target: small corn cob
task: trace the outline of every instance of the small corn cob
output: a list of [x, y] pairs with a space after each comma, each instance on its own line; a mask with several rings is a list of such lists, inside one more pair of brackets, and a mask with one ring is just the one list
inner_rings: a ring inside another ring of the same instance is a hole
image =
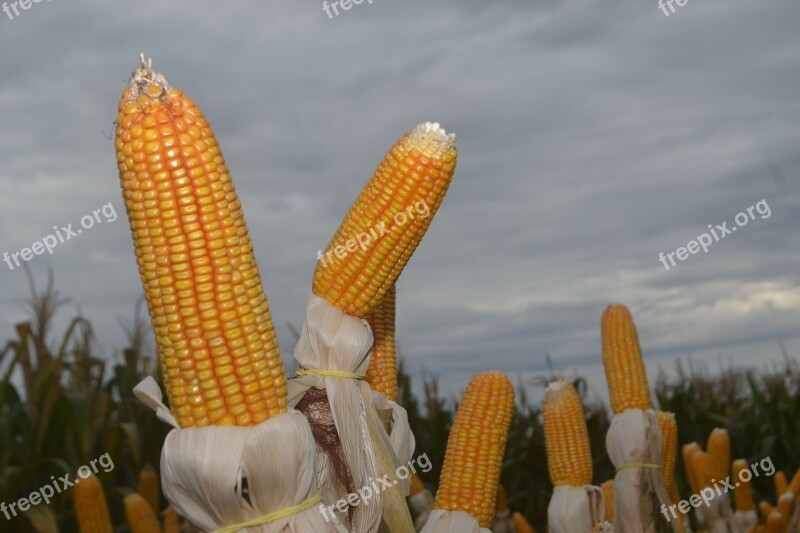
[[604, 494], [604, 501], [606, 516], [606, 521], [613, 523], [614, 519], [614, 480], [613, 479], [605, 481], [601, 484], [601, 488]]
[[567, 485], [580, 487], [591, 483], [593, 473], [592, 458], [587, 427], [583, 407], [579, 396], [571, 382], [564, 380], [558, 380], [549, 384], [546, 389], [543, 412], [545, 440], [549, 472], [552, 483], [555, 487]]
[[767, 517], [767, 529], [768, 533], [785, 533], [786, 530], [785, 525], [785, 521], [783, 515], [779, 511], [775, 510], [770, 513]]
[[697, 442], [692, 442], [682, 447], [682, 455], [686, 477], [690, 485], [690, 487], [693, 493], [697, 493], [703, 487], [698, 487], [696, 482], [697, 478], [694, 471], [694, 466], [692, 461], [692, 457], [696, 451], [701, 451], [701, 448]]
[[698, 488], [696, 492], [700, 492], [706, 485], [706, 471], [708, 460], [708, 454], [702, 450], [698, 450], [693, 453], [691, 459], [693, 472], [695, 479], [695, 484]]
[[783, 521], [784, 532], [788, 529], [789, 523], [790, 518], [791, 518], [794, 505], [794, 497], [790, 495], [783, 494], [778, 500], [777, 510], [781, 513]]
[[789, 485], [789, 490], [793, 493], [795, 497], [800, 497], [800, 468], [798, 468], [794, 475], [790, 484]]
[[397, 402], [398, 396], [397, 365], [396, 356], [395, 327], [396, 292], [393, 284], [381, 302], [367, 317], [374, 337], [373, 349], [369, 367], [365, 378], [373, 389], [384, 394], [387, 399]]
[[90, 475], [89, 477], [76, 481], [73, 490], [75, 512], [80, 533], [112, 533], [112, 526], [105, 496], [101, 482], [96, 476]]
[[455, 170], [457, 154], [454, 135], [448, 134], [436, 123], [421, 123], [400, 138], [385, 157], [348, 212], [329, 244], [326, 253], [318, 262], [314, 273], [312, 292], [350, 315], [364, 318], [376, 308], [398, 277], [423, 236], [443, 199]]
[[120, 179], [144, 290], [155, 331], [159, 358], [172, 411], [181, 426], [230, 425], [254, 425], [286, 410], [286, 381], [281, 357], [240, 203], [214, 133], [199, 107], [180, 90], [170, 88], [162, 75], [154, 73], [142, 55], [142, 65], [134, 73], [119, 102], [116, 135], [116, 147]]
[[413, 496], [418, 493], [425, 489], [424, 483], [422, 481], [417, 475], [416, 473], [412, 473], [411, 478], [411, 484], [410, 489], [409, 496]]
[[158, 475], [151, 465], [147, 464], [143, 468], [139, 474], [138, 483], [138, 492], [143, 496], [150, 506], [154, 513], [159, 513], [159, 488]]
[[496, 508], [496, 513], [502, 513], [508, 511], [507, 495], [504, 486], [498, 483], [497, 491]]
[[750, 480], [746, 481], [741, 480], [740, 472], [749, 468], [747, 461], [743, 459], [737, 459], [732, 462], [731, 470], [733, 479], [739, 480], [737, 485], [734, 489], [734, 501], [736, 510], [744, 512], [752, 510], [755, 506], [753, 498], [752, 486]]
[[777, 471], [774, 475], [774, 479], [773, 477], [776, 493], [776, 495], [779, 497], [786, 492], [789, 488], [789, 483], [786, 474], [782, 471]]
[[758, 505], [759, 511], [763, 516], [768, 517], [774, 510], [775, 512], [775, 507], [771, 505], [767, 500], [761, 500]]
[[536, 533], [534, 528], [522, 514], [518, 512], [514, 512], [512, 515], [512, 521], [516, 529], [516, 533]]
[[662, 472], [665, 487], [673, 503], [678, 503], [679, 499], [676, 502], [677, 490], [675, 479], [675, 469], [678, 440], [676, 419], [674, 414], [668, 412], [656, 411], [662, 436]]
[[607, 307], [603, 314], [601, 324], [604, 367], [609, 388], [610, 401], [614, 413], [621, 413], [628, 409], [652, 409], [650, 391], [635, 324], [629, 310], [624, 305], [616, 304]]
[[180, 517], [175, 509], [169, 505], [163, 514], [162, 523], [163, 521], [163, 533], [180, 533]]
[[471, 380], [465, 392], [449, 435], [446, 453], [436, 497], [435, 509], [466, 512], [474, 516], [483, 528], [490, 528], [494, 518], [498, 483], [514, 405], [514, 389], [508, 377], [502, 372], [493, 371], [478, 374]]
[[127, 521], [132, 533], [161, 533], [161, 528], [157, 518], [150, 505], [144, 497], [137, 493], [131, 493], [123, 499], [125, 513]]
[[720, 428], [716, 428], [710, 433], [706, 449], [707, 459], [703, 479], [706, 486], [711, 486], [716, 481], [725, 480], [729, 474], [731, 461], [730, 456], [730, 439], [727, 430]]

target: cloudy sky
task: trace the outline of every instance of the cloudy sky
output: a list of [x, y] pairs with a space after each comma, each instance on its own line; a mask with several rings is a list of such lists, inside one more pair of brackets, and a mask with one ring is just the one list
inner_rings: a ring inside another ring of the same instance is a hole
[[[318, 249], [324, 248], [351, 202], [396, 138], [419, 122], [433, 119], [458, 136], [459, 164], [449, 195], [398, 284], [398, 335], [409, 371], [438, 375], [446, 392], [458, 392], [474, 372], [496, 368], [522, 379], [546, 371], [546, 352], [559, 373], [589, 375], [594, 393], [606, 395], [601, 366], [599, 318], [606, 304], [623, 301], [633, 311], [651, 374], [688, 355], [715, 368], [722, 361], [757, 364], [780, 358], [779, 339], [794, 356], [800, 355], [800, 231], [800, 46], [800, 4], [794, 0], [692, 0], [666, 17], [655, 1], [604, 2], [581, 0], [525, 2], [371, 0], [329, 19], [318, 0], [295, 2], [120, 2], [44, 0], [10, 16], [0, 12], [0, 253], [17, 251], [111, 202], [120, 218], [97, 225], [28, 263], [42, 285], [50, 267], [63, 294], [74, 300], [60, 316], [62, 325], [78, 307], [95, 324], [100, 350], [110, 355], [125, 342], [116, 317], [130, 316], [141, 290], [120, 190], [111, 135], [118, 97], [142, 50], [154, 59], [153, 66], [203, 107], [219, 138], [243, 204], [285, 358], [290, 359], [293, 339], [288, 323], [299, 325]], [[28, 295], [24, 271], [0, 263], [0, 339], [7, 339], [24, 313], [18, 301]], [[762, 201], [762, 210], [744, 227], [666, 270], [659, 260], [717, 224], [735, 225], [735, 216]]]

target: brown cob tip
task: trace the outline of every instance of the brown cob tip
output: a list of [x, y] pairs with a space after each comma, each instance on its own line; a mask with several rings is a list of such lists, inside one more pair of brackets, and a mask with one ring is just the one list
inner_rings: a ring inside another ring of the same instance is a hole
[[423, 122], [414, 127], [409, 134], [407, 142], [407, 147], [413, 146], [417, 148], [424, 156], [432, 158], [442, 158], [455, 148], [456, 140], [456, 135], [452, 133], [448, 134], [444, 128], [437, 122]]
[[165, 97], [171, 88], [163, 75], [152, 70], [152, 58], [145, 58], [144, 52], [140, 52], [140, 66], [134, 70], [129, 79], [128, 86], [123, 97], [127, 101], [135, 100], [138, 96], [143, 95], [152, 98], [161, 98]]

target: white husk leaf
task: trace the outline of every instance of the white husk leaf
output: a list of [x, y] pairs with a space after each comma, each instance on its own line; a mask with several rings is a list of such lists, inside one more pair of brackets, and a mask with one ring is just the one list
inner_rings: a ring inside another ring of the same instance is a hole
[[[415, 449], [415, 438], [409, 424], [407, 412], [404, 408], [395, 402], [387, 399], [384, 394], [376, 391], [372, 391], [373, 403], [377, 411], [391, 410], [391, 431], [389, 435], [389, 439], [392, 449], [397, 457], [398, 465], [408, 465], [412, 460]], [[410, 489], [410, 477], [399, 481], [405, 485], [404, 494], [407, 495]]]
[[[728, 526], [732, 513], [729, 494], [725, 493], [721, 495], [715, 492], [714, 498], [710, 500], [707, 509], [707, 514], [710, 533], [729, 533]], [[713, 487], [708, 487], [713, 490]]]
[[[179, 428], [161, 400], [161, 392], [153, 379], [149, 376], [134, 389], [135, 395], [157, 410], [158, 417], [176, 426], [166, 437], [161, 455], [161, 477], [164, 494], [175, 510], [200, 530], [209, 531], [259, 518], [271, 513], [295, 506], [319, 494], [313, 467], [316, 451], [310, 427], [302, 414], [292, 409], [257, 425], [248, 427], [230, 426], [215, 426]], [[343, 533], [348, 530], [335, 520], [326, 521], [317, 504], [307, 509], [262, 525], [248, 528], [247, 532], [281, 533], [314, 531]], [[242, 479], [247, 479], [249, 503], [242, 495]]]
[[735, 511], [731, 519], [731, 529], [732, 533], [749, 533], [750, 529], [757, 524], [758, 520], [755, 508], [748, 511]]
[[[395, 479], [395, 470], [400, 464], [373, 402], [372, 391], [365, 380], [312, 375], [289, 379], [287, 403], [295, 407], [310, 387], [325, 390], [355, 490], [368, 486], [385, 475], [391, 480]], [[304, 323], [293, 355], [303, 369], [332, 370], [364, 375], [368, 369], [373, 338], [367, 321], [346, 314], [323, 299], [311, 294], [308, 298]], [[406, 516], [408, 512], [402, 497], [408, 490], [408, 481], [398, 480], [395, 487], [376, 493], [368, 505], [358, 505], [353, 508], [352, 530], [367, 533], [377, 531], [384, 511], [393, 516], [396, 511], [389, 512], [387, 507], [397, 508], [400, 501]], [[348, 492], [340, 485], [325, 458], [320, 453], [316, 467], [319, 484], [325, 504], [333, 504]]]
[[497, 512], [492, 526], [492, 533], [517, 533], [511, 518], [511, 513], [509, 509], [504, 510], [506, 511]]
[[552, 496], [548, 506], [548, 526], [551, 533], [590, 533], [595, 524], [605, 521], [604, 492], [597, 486], [587, 485], [582, 487], [570, 486], [559, 486], [554, 488]]
[[428, 521], [422, 529], [420, 533], [492, 533], [489, 529], [481, 528], [476, 518], [466, 512], [458, 511], [449, 511], [434, 509], [430, 514]]
[[[653, 533], [657, 531], [656, 521], [660, 519], [658, 511], [662, 504], [671, 505], [663, 480], [661, 468], [624, 467], [616, 473], [614, 487], [614, 528], [617, 533]], [[614, 416], [606, 438], [606, 446], [609, 457], [617, 469], [625, 465], [644, 464], [661, 465], [661, 435], [656, 413], [652, 410], [629, 409]], [[673, 530], [677, 531], [677, 524], [672, 523]]]
[[416, 494], [408, 497], [408, 504], [413, 513], [416, 517], [414, 520], [415, 530], [420, 531], [427, 522], [431, 511], [434, 509], [435, 501], [431, 491], [427, 489], [423, 489]]

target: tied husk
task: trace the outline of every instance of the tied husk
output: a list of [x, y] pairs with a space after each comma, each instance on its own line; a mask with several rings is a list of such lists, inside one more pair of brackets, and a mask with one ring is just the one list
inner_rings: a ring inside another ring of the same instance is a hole
[[[654, 410], [629, 409], [614, 416], [606, 438], [606, 446], [609, 457], [617, 470], [614, 486], [614, 530], [618, 533], [655, 533], [670, 528], [660, 516], [660, 510], [662, 503], [668, 507], [672, 504], [666, 490], [660, 468], [628, 466], [629, 465], [660, 465], [662, 441], [657, 417]], [[677, 524], [671, 523], [671, 529], [677, 532]]]
[[555, 487], [548, 508], [548, 525], [551, 533], [591, 533], [595, 525], [605, 521], [605, 513], [604, 494], [600, 487], [587, 485], [582, 487], [570, 486], [561, 486]]
[[433, 495], [429, 489], [425, 488], [417, 493], [408, 497], [408, 504], [415, 517], [414, 520], [415, 531], [420, 531], [428, 521], [431, 512], [434, 508], [435, 504], [435, 500]]
[[757, 514], [754, 508], [748, 511], [735, 511], [731, 519], [731, 529], [732, 533], [748, 533], [758, 522]]
[[[315, 445], [308, 423], [302, 414], [292, 409], [254, 426], [213, 426], [180, 428], [162, 401], [161, 392], [154, 380], [149, 376], [134, 388], [135, 395], [156, 411], [159, 418], [174, 427], [166, 437], [161, 455], [161, 472], [163, 492], [173, 508], [201, 531], [211, 531], [262, 517], [268, 514], [296, 506], [319, 494], [313, 467], [316, 453]], [[342, 533], [348, 530], [336, 520], [325, 519], [318, 504], [298, 512], [246, 530], [251, 532], [280, 533], [316, 531]]]
[[449, 511], [434, 509], [430, 514], [427, 522], [420, 533], [492, 533], [489, 529], [481, 528], [476, 518], [466, 512], [460, 511]]
[[[389, 419], [389, 439], [392, 449], [397, 457], [398, 465], [408, 465], [412, 459], [415, 448], [415, 438], [411, 430], [406, 410], [396, 402], [387, 399], [384, 394], [376, 391], [372, 391], [373, 404], [382, 420]], [[410, 475], [404, 482], [410, 489]], [[408, 489], [404, 494], [408, 495]]]
[[[390, 532], [413, 531], [413, 524], [405, 501], [410, 485], [410, 479], [398, 479], [394, 472], [401, 464], [374, 403], [372, 391], [365, 380], [318, 375], [306, 375], [289, 380], [287, 404], [295, 407], [311, 388], [324, 390], [337, 435], [341, 452], [347, 467], [349, 478], [344, 479], [325, 453], [317, 453], [316, 473], [324, 502], [329, 505], [385, 476], [392, 486], [374, 494], [369, 503], [361, 503], [338, 515], [343, 522], [351, 524], [353, 531], [376, 532], [383, 522]], [[346, 314], [323, 299], [311, 294], [308, 298], [304, 323], [293, 354], [302, 369], [337, 371], [364, 375], [368, 369], [373, 338], [367, 321]], [[410, 457], [413, 452], [414, 442], [409, 428], [404, 445], [397, 444], [398, 451]], [[400, 427], [407, 420], [404, 410], [395, 404], [398, 409], [393, 412], [392, 418]]]

